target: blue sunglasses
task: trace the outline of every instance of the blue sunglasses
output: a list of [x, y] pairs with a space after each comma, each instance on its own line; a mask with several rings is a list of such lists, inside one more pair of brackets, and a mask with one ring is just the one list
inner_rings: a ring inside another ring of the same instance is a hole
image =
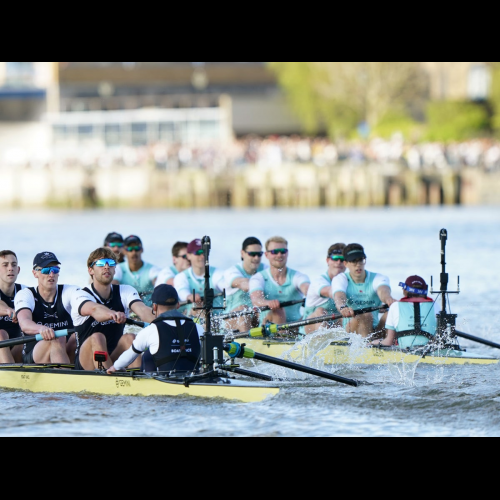
[[60, 273], [60, 268], [58, 267], [45, 267], [47, 268], [42, 268], [37, 270], [43, 274], [43, 275], [58, 274]]
[[111, 259], [100, 259], [96, 261], [91, 265], [91, 268], [95, 267], [93, 266], [100, 267], [104, 267], [107, 265], [110, 267], [116, 267], [116, 261]]

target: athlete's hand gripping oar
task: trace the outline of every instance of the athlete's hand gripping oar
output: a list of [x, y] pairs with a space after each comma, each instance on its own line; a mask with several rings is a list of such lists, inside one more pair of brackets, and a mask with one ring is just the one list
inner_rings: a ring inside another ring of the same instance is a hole
[[[279, 331], [283, 331], [324, 322], [333, 321], [343, 319], [343, 315], [339, 313], [339, 314], [330, 315], [294, 322], [287, 324], [278, 325], [270, 323], [261, 327], [255, 328], [243, 333], [234, 335], [235, 339], [251, 337], [270, 337], [279, 332]], [[386, 305], [382, 306], [355, 310], [354, 311], [354, 316], [365, 314], [378, 311], [382, 312], [388, 309]]]
[[[260, 307], [255, 307], [251, 309], [233, 312], [217, 316], [217, 320], [227, 320], [242, 317], [242, 316], [258, 314], [258, 313], [271, 310], [271, 308], [267, 306]], [[305, 304], [305, 299], [300, 300], [279, 303], [281, 308], [285, 308], [300, 304]]]
[[475, 342], [491, 347], [498, 349], [500, 349], [500, 345], [496, 343], [483, 339], [479, 338], [463, 332], [457, 331], [455, 330], [452, 335]]
[[242, 358], [253, 359], [265, 362], [305, 373], [341, 383], [355, 387], [359, 387], [359, 382], [353, 379], [350, 379], [335, 375], [305, 366], [257, 353], [250, 349], [235, 342], [224, 345], [224, 349], [231, 358]]
[[[31, 336], [25, 336], [0, 342], [0, 349], [4, 348], [8, 348], [20, 345], [36, 342], [42, 341], [45, 339], [40, 334]], [[75, 333], [76, 330], [72, 329], [67, 330], [61, 330], [55, 332], [55, 337], [58, 338], [65, 337]]]

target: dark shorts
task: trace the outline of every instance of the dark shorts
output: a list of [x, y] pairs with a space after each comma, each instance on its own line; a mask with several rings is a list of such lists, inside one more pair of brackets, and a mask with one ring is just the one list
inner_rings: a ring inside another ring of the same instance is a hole
[[81, 371], [85, 371], [81, 364], [80, 365], [79, 354], [78, 352], [76, 355], [74, 366], [74, 370]]
[[23, 364], [35, 364], [34, 357], [34, 349], [27, 353], [23, 353]]

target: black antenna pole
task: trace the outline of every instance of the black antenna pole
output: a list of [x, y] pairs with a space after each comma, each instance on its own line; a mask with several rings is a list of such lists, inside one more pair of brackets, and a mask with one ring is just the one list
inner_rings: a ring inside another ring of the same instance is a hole
[[440, 232], [441, 250], [441, 259], [442, 271], [440, 276], [440, 280], [441, 286], [440, 290], [442, 294], [442, 315], [446, 314], [446, 302], [448, 290], [449, 276], [446, 270], [446, 244], [448, 237], [448, 233], [446, 229], [442, 229]]
[[202, 244], [204, 253], [205, 261], [205, 294], [204, 299], [205, 321], [206, 321], [205, 326], [206, 330], [204, 335], [211, 335], [211, 314], [213, 307], [215, 297], [215, 293], [210, 284], [210, 258], [211, 242], [210, 237], [206, 236], [202, 239]]

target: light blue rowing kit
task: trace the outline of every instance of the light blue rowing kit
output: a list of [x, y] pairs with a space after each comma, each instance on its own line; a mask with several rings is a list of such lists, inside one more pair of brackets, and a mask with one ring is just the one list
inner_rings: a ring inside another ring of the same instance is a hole
[[[245, 278], [250, 280], [253, 275], [248, 274], [242, 265], [237, 265], [226, 272], [225, 276], [226, 278], [227, 292], [227, 312], [231, 312], [241, 307], [249, 308], [253, 308], [253, 306], [249, 292], [245, 292], [241, 289], [232, 287], [233, 282], [237, 279]], [[266, 266], [262, 264], [258, 267], [257, 273], [265, 270]]]
[[387, 320], [386, 329], [395, 331], [399, 347], [405, 349], [425, 345], [436, 335], [437, 329], [437, 321], [434, 306], [434, 300], [427, 298], [413, 298], [405, 299], [392, 305]]
[[322, 296], [321, 291], [325, 288], [331, 288], [332, 280], [327, 272], [317, 280], [312, 282], [307, 295], [304, 312], [304, 319], [308, 318], [320, 308], [326, 310], [325, 314], [329, 314], [333, 315], [338, 313], [334, 300]]
[[121, 272], [121, 276], [115, 278], [118, 280], [121, 285], [129, 285], [136, 289], [139, 293], [145, 304], [149, 306], [152, 304], [151, 300], [151, 296], [154, 289], [154, 282], [158, 274], [159, 270], [156, 266], [145, 262], [142, 267], [138, 271], [134, 272], [131, 271], [127, 262], [117, 265]]

